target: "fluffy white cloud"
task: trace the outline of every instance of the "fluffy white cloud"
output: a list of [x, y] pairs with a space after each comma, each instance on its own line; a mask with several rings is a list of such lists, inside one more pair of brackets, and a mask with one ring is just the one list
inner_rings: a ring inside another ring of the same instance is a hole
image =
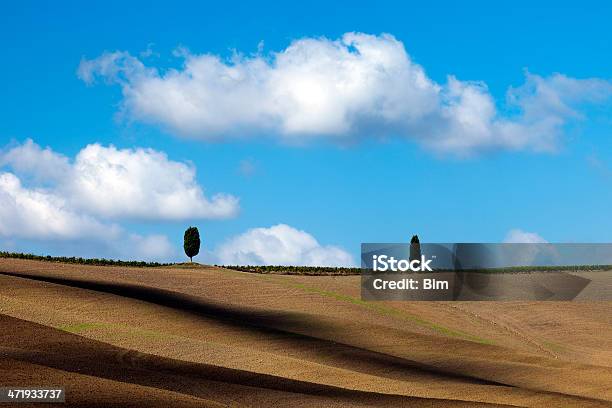
[[545, 239], [536, 233], [531, 232], [527, 232], [520, 229], [511, 229], [507, 234], [503, 242], [506, 243], [548, 243]]
[[209, 199], [205, 196], [202, 188], [197, 184], [194, 167], [184, 163], [169, 160], [165, 154], [151, 149], [118, 149], [113, 146], [105, 147], [98, 144], [88, 145], [79, 152], [72, 163], [64, 156], [47, 149], [42, 149], [29, 139], [23, 144], [12, 148], [0, 155], [0, 162], [12, 168], [17, 174], [34, 176], [38, 180], [50, 182], [57, 196], [63, 197], [69, 207], [87, 214], [107, 218], [120, 218], [168, 220], [203, 218], [225, 218], [234, 216], [238, 210], [238, 199], [226, 194], [218, 194]]
[[20, 174], [25, 174], [33, 176], [38, 181], [61, 181], [70, 171], [70, 166], [68, 158], [62, 155], [58, 154], [48, 147], [44, 149], [35, 143], [31, 139], [27, 139], [23, 144], [14, 146], [10, 149], [0, 152], [0, 167], [5, 166], [10, 167]]
[[85, 147], [77, 155], [68, 189], [80, 207], [100, 215], [111, 217], [149, 218], [156, 219], [225, 218], [234, 216], [238, 210], [238, 201], [235, 197], [225, 194], [214, 195], [210, 200], [206, 198], [202, 189], [196, 182], [194, 168], [184, 163], [170, 161], [165, 154], [151, 149], [128, 149], [120, 150], [112, 146], [106, 147], [96, 144]]
[[23, 186], [20, 180], [13, 173], [0, 173], [0, 237], [52, 242], [57, 243], [62, 241], [85, 243], [95, 243], [98, 249], [93, 256], [102, 256], [119, 257], [123, 259], [154, 260], [170, 260], [177, 252], [165, 235], [141, 235], [129, 233], [117, 224], [104, 222], [92, 216], [75, 211], [63, 198], [50, 191], [42, 189], [29, 189]]
[[304, 231], [296, 229], [284, 224], [279, 224], [268, 228], [254, 228], [230, 239], [216, 249], [215, 255], [220, 263], [234, 265], [294, 265], [317, 266], [353, 266], [354, 262], [350, 254], [338, 247], [332, 246], [323, 246], [311, 235]]
[[515, 114], [505, 115], [501, 113], [484, 83], [461, 81], [452, 76], [442, 85], [428, 77], [422, 67], [411, 59], [401, 42], [387, 34], [378, 36], [348, 32], [341, 39], [307, 38], [295, 41], [282, 51], [269, 54], [246, 57], [236, 54], [229, 62], [211, 54], [194, 55], [183, 51], [184, 63], [182, 68], [162, 71], [145, 65], [127, 52], [106, 53], [95, 59], [82, 61], [77, 74], [86, 82], [91, 84], [97, 76], [121, 85], [123, 93], [123, 112], [134, 119], [160, 124], [170, 130], [187, 136], [208, 139], [230, 136], [257, 137], [263, 134], [271, 134], [288, 143], [301, 144], [317, 136], [344, 141], [366, 136], [398, 136], [414, 139], [433, 150], [462, 155], [485, 149], [525, 149], [544, 151], [555, 149], [568, 121], [581, 117], [577, 110], [582, 104], [601, 101], [612, 94], [611, 82], [597, 79], [573, 79], [560, 74], [544, 77], [527, 74], [525, 85], [508, 91], [508, 104]]
[[129, 232], [116, 223], [118, 219], [178, 220], [182, 219], [230, 217], [238, 211], [238, 200], [233, 196], [221, 194], [208, 199], [196, 181], [194, 167], [188, 164], [172, 161], [163, 153], [150, 149], [120, 149], [93, 144], [84, 148], [72, 160], [47, 148], [43, 149], [30, 140], [0, 151], [0, 168], [4, 167], [13, 170], [0, 172], [0, 238], [42, 241], [53, 243], [64, 243], [67, 247], [92, 246], [100, 250], [92, 256], [108, 256], [126, 259], [169, 260], [176, 255], [176, 250], [165, 235], [140, 235]]
[[9, 237], [52, 239], [69, 239], [98, 237], [108, 239], [116, 239], [119, 235], [119, 230], [117, 226], [104, 224], [90, 216], [78, 213], [71, 209], [65, 200], [59, 196], [44, 190], [24, 188], [19, 179], [12, 173], [0, 173], [0, 236]]

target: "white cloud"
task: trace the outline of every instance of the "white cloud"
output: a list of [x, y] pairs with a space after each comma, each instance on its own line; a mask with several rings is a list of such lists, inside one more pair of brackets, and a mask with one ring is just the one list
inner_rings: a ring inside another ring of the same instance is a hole
[[10, 149], [0, 153], [0, 167], [5, 166], [13, 168], [17, 173], [31, 175], [38, 181], [50, 180], [53, 181], [61, 181], [70, 171], [70, 166], [68, 158], [62, 155], [58, 154], [48, 147], [43, 149], [38, 145], [34, 143], [31, 139], [27, 139], [23, 144], [14, 146]]
[[225, 194], [218, 194], [209, 199], [205, 197], [202, 188], [196, 183], [194, 166], [169, 160], [165, 154], [151, 149], [120, 149], [93, 144], [86, 147], [77, 154], [73, 168], [73, 177], [68, 188], [79, 207], [102, 216], [177, 220], [197, 218], [225, 218], [234, 216], [238, 210], [238, 201], [235, 197]]
[[195, 168], [188, 164], [169, 160], [165, 154], [151, 149], [118, 149], [113, 146], [105, 147], [98, 144], [88, 145], [79, 152], [73, 162], [48, 148], [42, 149], [29, 139], [23, 144], [10, 149], [0, 155], [0, 162], [13, 169], [17, 174], [34, 176], [38, 180], [50, 182], [57, 196], [61, 196], [70, 208], [90, 215], [108, 218], [121, 218], [167, 220], [176, 220], [200, 218], [225, 218], [234, 216], [238, 211], [238, 199], [228, 194], [217, 194], [208, 199], [196, 181]]
[[547, 241], [536, 233], [532, 232], [527, 232], [520, 229], [511, 229], [507, 234], [503, 242], [506, 243], [547, 243]]
[[176, 250], [165, 235], [140, 235], [129, 232], [116, 222], [120, 219], [172, 220], [231, 217], [238, 211], [238, 200], [232, 196], [222, 194], [207, 198], [195, 179], [195, 169], [192, 165], [169, 160], [165, 154], [151, 149], [120, 149], [93, 144], [84, 148], [72, 160], [47, 148], [44, 149], [28, 139], [25, 143], [0, 151], [0, 166], [13, 171], [0, 171], [0, 238], [49, 242], [66, 248], [95, 247], [104, 256], [117, 256], [124, 259], [169, 260], [176, 255]]
[[64, 242], [70, 247], [77, 248], [94, 244], [97, 249], [92, 256], [99, 257], [104, 256], [153, 261], [166, 261], [172, 259], [177, 252], [165, 235], [141, 235], [129, 233], [117, 224], [105, 222], [86, 214], [76, 211], [61, 197], [52, 192], [41, 189], [29, 189], [23, 186], [18, 178], [13, 173], [0, 173], [0, 237], [11, 239], [45, 241], [57, 246]]
[[351, 255], [339, 247], [331, 246], [323, 246], [311, 235], [304, 231], [296, 229], [284, 224], [279, 224], [268, 228], [254, 228], [230, 239], [216, 249], [215, 255], [220, 263], [231, 265], [294, 265], [317, 266], [353, 266], [354, 262]]
[[0, 173], [0, 236], [9, 237], [51, 239], [70, 239], [100, 237], [107, 239], [113, 239], [119, 236], [119, 230], [117, 226], [105, 224], [88, 215], [80, 214], [71, 209], [66, 201], [56, 194], [43, 190], [24, 188], [18, 178], [12, 173]]
[[195, 55], [183, 50], [184, 64], [180, 69], [161, 70], [147, 66], [127, 52], [106, 53], [95, 59], [82, 61], [78, 71], [79, 77], [90, 84], [98, 77], [119, 84], [123, 92], [123, 112], [131, 118], [161, 125], [182, 135], [204, 139], [227, 137], [259, 137], [263, 134], [274, 135], [283, 142], [302, 144], [313, 138], [322, 137], [339, 141], [349, 141], [366, 136], [399, 136], [413, 139], [436, 151], [463, 155], [485, 149], [500, 149], [548, 151], [556, 149], [567, 122], [581, 118], [577, 109], [584, 103], [601, 102], [612, 94], [611, 82], [598, 79], [573, 79], [560, 74], [544, 77], [527, 73], [525, 85], [508, 91], [508, 103], [514, 114], [501, 114], [484, 83], [461, 81], [452, 76], [442, 85], [429, 78], [422, 67], [411, 59], [401, 42], [387, 34], [378, 36], [348, 32], [341, 39], [305, 38], [292, 42], [285, 50], [267, 55], [244, 56], [236, 55], [229, 61], [210, 54]]

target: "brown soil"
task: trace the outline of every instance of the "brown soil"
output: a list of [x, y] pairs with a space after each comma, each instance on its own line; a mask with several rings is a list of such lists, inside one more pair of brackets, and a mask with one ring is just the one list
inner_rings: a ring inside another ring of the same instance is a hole
[[2, 259], [0, 263], [0, 386], [66, 386], [68, 406], [347, 406], [464, 407], [481, 406], [612, 407], [612, 302], [361, 302], [358, 277], [267, 276], [213, 268], [136, 268], [84, 266], [20, 260]]

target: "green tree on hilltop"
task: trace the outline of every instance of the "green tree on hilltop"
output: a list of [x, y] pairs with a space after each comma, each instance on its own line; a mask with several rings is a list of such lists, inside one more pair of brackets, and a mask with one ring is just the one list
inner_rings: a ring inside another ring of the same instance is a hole
[[419, 235], [413, 235], [410, 242], [410, 260], [420, 260], [421, 258], [421, 253], [420, 242], [418, 236]]
[[187, 228], [184, 234], [184, 250], [186, 255], [190, 258], [190, 262], [194, 262], [191, 259], [198, 254], [200, 249], [200, 236], [197, 227], [191, 227]]

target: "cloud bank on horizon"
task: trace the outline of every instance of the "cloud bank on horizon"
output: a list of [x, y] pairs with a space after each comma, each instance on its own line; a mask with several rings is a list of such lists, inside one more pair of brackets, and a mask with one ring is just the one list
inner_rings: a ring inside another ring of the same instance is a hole
[[355, 262], [350, 254], [341, 248], [334, 246], [323, 246], [310, 234], [304, 231], [296, 229], [285, 224], [280, 224], [267, 228], [253, 228], [228, 240], [216, 249], [215, 256], [221, 264], [234, 265], [284, 265], [307, 266], [330, 266], [334, 267], [347, 266], [354, 266]]
[[[0, 169], [7, 168], [12, 171], [0, 171], [0, 238], [19, 238], [51, 242], [86, 242], [101, 246], [103, 252], [125, 259], [170, 260], [180, 255], [167, 236], [158, 234], [144, 235], [131, 233], [119, 224], [120, 221], [140, 220], [153, 221], [182, 221], [200, 219], [222, 219], [236, 216], [239, 210], [238, 198], [228, 194], [217, 194], [208, 199], [195, 178], [195, 168], [185, 163], [170, 160], [164, 153], [150, 149], [120, 149], [91, 144], [81, 149], [73, 159], [47, 148], [42, 148], [29, 138], [23, 143], [0, 150]], [[217, 248], [210, 256], [215, 262], [227, 264], [266, 264], [322, 266], [352, 266], [354, 262], [351, 255], [339, 247], [321, 245], [311, 234], [280, 223], [269, 228], [255, 228], [231, 238]]]
[[192, 54], [185, 50], [180, 51], [185, 63], [180, 69], [163, 70], [145, 65], [142, 60], [123, 51], [105, 53], [94, 59], [83, 59], [78, 70], [79, 77], [90, 85], [98, 78], [120, 85], [123, 96], [121, 112], [131, 119], [160, 125], [171, 132], [188, 137], [206, 140], [271, 137], [288, 144], [301, 145], [318, 138], [346, 144], [364, 137], [398, 137], [410, 139], [436, 152], [461, 156], [497, 149], [548, 152], [558, 149], [566, 126], [582, 116], [580, 108], [588, 104], [602, 103], [612, 95], [612, 82], [601, 79], [576, 79], [560, 74], [543, 77], [528, 72], [523, 86], [508, 89], [505, 109], [500, 110], [484, 82], [462, 81], [449, 74], [446, 83], [440, 84], [428, 77], [423, 67], [413, 61], [401, 41], [388, 34], [345, 33], [340, 39], [305, 38], [294, 41], [284, 50], [263, 55], [247, 56], [236, 54], [229, 60], [210, 54]]
[[217, 194], [208, 199], [195, 179], [195, 169], [187, 164], [169, 160], [165, 154], [151, 149], [120, 149], [93, 144], [84, 147], [73, 160], [48, 148], [43, 149], [30, 139], [22, 144], [0, 151], [0, 167], [12, 169], [0, 173], [0, 236], [15, 238], [42, 240], [95, 240], [109, 245], [110, 252], [126, 256], [122, 249], [127, 245], [137, 248], [132, 256], [150, 259], [166, 259], [176, 252], [166, 236], [160, 235], [143, 236], [129, 233], [116, 222], [120, 220], [156, 220], [216, 219], [234, 217], [239, 210], [238, 199], [230, 194]]

